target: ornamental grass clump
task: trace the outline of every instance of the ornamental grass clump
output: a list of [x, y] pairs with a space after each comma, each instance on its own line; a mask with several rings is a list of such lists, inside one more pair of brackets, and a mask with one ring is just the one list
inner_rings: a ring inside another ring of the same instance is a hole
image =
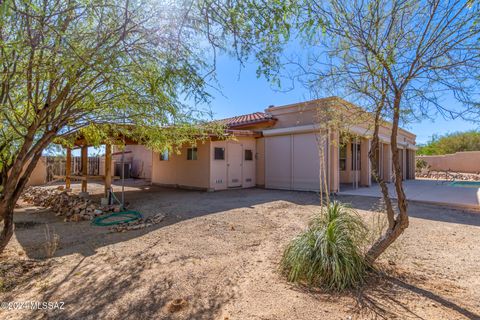
[[363, 250], [367, 233], [367, 229], [362, 220], [355, 210], [343, 204], [334, 201], [327, 205], [319, 216], [315, 217], [306, 231], [293, 239], [284, 252], [281, 265], [289, 281], [303, 283], [309, 285], [323, 288], [328, 290], [339, 291], [357, 287], [363, 283], [366, 275], [367, 265]]

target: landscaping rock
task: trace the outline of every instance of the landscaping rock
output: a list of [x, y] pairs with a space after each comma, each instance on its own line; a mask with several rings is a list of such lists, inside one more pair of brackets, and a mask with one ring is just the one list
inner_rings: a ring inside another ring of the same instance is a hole
[[74, 221], [91, 220], [97, 216], [102, 215], [104, 212], [98, 204], [89, 199], [84, 198], [67, 190], [66, 191], [62, 185], [56, 188], [32, 187], [27, 188], [22, 195], [23, 200], [34, 205], [44, 207], [50, 208], [55, 212], [57, 216], [63, 216], [65, 217], [64, 221]]
[[110, 230], [116, 232], [124, 232], [126, 231], [142, 229], [160, 223], [165, 217], [164, 213], [159, 213], [151, 217], [148, 217], [144, 218], [134, 221], [117, 225], [110, 227]]
[[480, 174], [478, 173], [463, 173], [439, 171], [423, 171], [421, 172], [417, 171], [416, 173], [416, 177], [422, 178], [426, 178], [440, 180], [446, 180], [467, 181], [480, 181]]

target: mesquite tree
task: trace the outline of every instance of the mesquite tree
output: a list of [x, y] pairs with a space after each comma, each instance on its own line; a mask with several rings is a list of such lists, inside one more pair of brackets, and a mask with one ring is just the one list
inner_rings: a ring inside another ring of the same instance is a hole
[[[373, 245], [367, 253], [367, 258], [371, 263], [409, 227], [407, 201], [404, 190], [397, 138], [400, 123], [438, 113], [450, 117], [460, 117], [471, 120], [477, 118], [479, 111], [477, 100], [480, 75], [480, 44], [479, 3], [472, 1], [450, 0], [411, 1], [407, 0], [383, 0], [353, 1], [330, 0], [321, 2], [306, 1], [298, 6], [297, 20], [298, 34], [309, 48], [307, 56], [286, 61], [300, 67], [296, 77], [314, 91], [331, 91], [364, 107], [373, 113], [369, 121], [373, 130], [370, 157], [373, 174], [381, 187], [388, 219], [388, 226], [385, 232]], [[394, 186], [397, 197], [395, 209], [388, 192], [388, 186], [378, 173], [376, 155], [379, 145], [379, 128], [385, 120], [391, 121], [391, 146], [394, 174]], [[456, 106], [448, 104], [457, 99]]]
[[206, 64], [189, 45], [193, 38], [177, 28], [182, 12], [173, 6], [162, 12], [147, 3], [125, 1], [43, 1], [22, 1], [12, 0], [2, 2], [0, 26], [0, 166], [1, 174], [0, 217], [3, 222], [3, 229], [0, 238], [0, 252], [6, 246], [13, 232], [13, 208], [44, 149], [57, 138], [86, 127], [91, 131], [102, 130], [102, 123], [114, 123], [124, 119], [140, 128], [165, 125], [171, 120], [182, 122], [188, 117], [179, 100], [180, 93], [200, 99], [205, 99], [205, 82], [200, 71]]
[[226, 50], [241, 60], [254, 49], [270, 47], [276, 41], [271, 41], [266, 45], [249, 39], [263, 39], [268, 30], [253, 33], [251, 26], [255, 10], [245, 13], [246, 3], [239, 1], [203, 1], [93, 0], [0, 0], [0, 219], [3, 223], [0, 239], [0, 253], [4, 248], [13, 234], [13, 208], [45, 148], [54, 141], [83, 129], [83, 134], [98, 142], [112, 135], [113, 131], [131, 135], [156, 150], [195, 141], [213, 130], [218, 130], [197, 123], [206, 116], [197, 106], [199, 102], [208, 102], [209, 80], [214, 80], [217, 50]]

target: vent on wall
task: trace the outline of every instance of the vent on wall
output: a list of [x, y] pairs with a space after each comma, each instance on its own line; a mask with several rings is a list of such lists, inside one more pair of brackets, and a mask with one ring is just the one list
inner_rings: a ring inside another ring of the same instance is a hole
[[251, 178], [247, 178], [246, 181], [247, 182], [251, 182], [253, 180]]
[[238, 179], [232, 179], [232, 182], [235, 183], [239, 181]]
[[223, 183], [223, 180], [222, 179], [218, 179], [214, 182], [217, 184], [219, 184]]

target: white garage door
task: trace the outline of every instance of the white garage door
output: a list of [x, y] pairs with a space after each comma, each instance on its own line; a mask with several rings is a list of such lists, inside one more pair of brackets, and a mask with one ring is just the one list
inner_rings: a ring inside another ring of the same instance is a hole
[[319, 157], [317, 140], [314, 133], [297, 134], [281, 136], [273, 136], [265, 138], [265, 171], [266, 187], [274, 189], [284, 189], [308, 191], [318, 191], [320, 182], [319, 177]]
[[267, 188], [278, 189], [292, 189], [292, 169], [291, 146], [292, 148], [291, 140], [292, 140], [290, 135], [280, 136], [267, 137], [265, 140], [265, 183]]

